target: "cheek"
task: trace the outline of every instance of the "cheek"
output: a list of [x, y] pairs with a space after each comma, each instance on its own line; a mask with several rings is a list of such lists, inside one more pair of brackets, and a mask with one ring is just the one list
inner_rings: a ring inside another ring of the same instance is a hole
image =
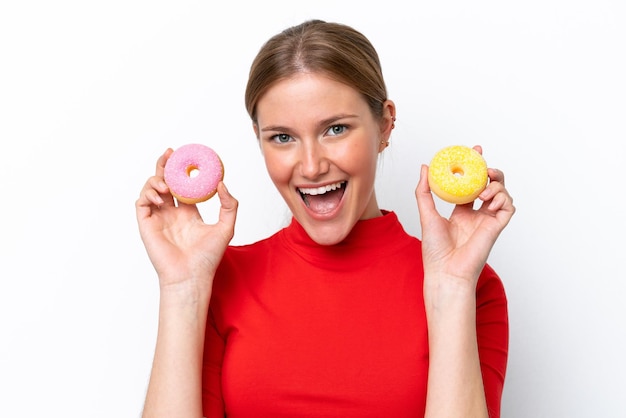
[[[375, 170], [376, 165], [380, 154], [377, 147], [372, 145], [369, 142], [365, 143], [362, 142], [356, 146], [354, 145], [347, 148], [342, 154], [342, 161], [344, 161], [346, 170], [354, 172], [369, 172]], [[367, 139], [363, 138], [363, 141], [370, 141]]]
[[289, 182], [290, 176], [290, 171], [287, 166], [281, 157], [270, 151], [268, 152], [264, 152], [263, 155], [267, 171], [271, 179], [276, 186], [280, 184]]

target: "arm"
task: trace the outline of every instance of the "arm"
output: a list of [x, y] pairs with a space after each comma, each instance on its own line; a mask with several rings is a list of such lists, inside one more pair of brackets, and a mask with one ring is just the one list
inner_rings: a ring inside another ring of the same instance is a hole
[[472, 204], [456, 206], [449, 220], [442, 217], [437, 212], [427, 181], [428, 167], [423, 166], [416, 194], [422, 230], [424, 269], [424, 297], [428, 324], [430, 357], [426, 411], [426, 417], [488, 417], [487, 405], [481, 370], [476, 329], [476, 289], [478, 278], [485, 265], [489, 253], [498, 236], [509, 221], [515, 210], [511, 198], [504, 187], [504, 175], [498, 170], [489, 169], [490, 183], [478, 198], [483, 201], [479, 209], [474, 210]]
[[152, 370], [147, 392], [143, 417], [202, 417], [201, 382], [202, 364], [205, 329], [214, 273], [233, 235], [238, 203], [228, 192], [223, 183], [218, 186], [218, 194], [221, 205], [218, 222], [212, 226], [204, 223], [195, 205], [176, 204], [163, 179], [164, 166], [172, 151], [168, 149], [158, 160], [155, 175], [147, 181], [136, 203], [136, 212], [140, 233], [150, 259], [159, 277], [160, 299], [158, 332]]
[[204, 338], [204, 328], [210, 295], [205, 296], [192, 289], [162, 289], [160, 299], [158, 333], [151, 374], [142, 417], [202, 417], [201, 383], [202, 357]]

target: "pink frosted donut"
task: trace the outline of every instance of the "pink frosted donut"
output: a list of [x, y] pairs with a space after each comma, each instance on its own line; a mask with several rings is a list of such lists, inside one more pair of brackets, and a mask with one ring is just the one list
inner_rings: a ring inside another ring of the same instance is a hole
[[164, 179], [172, 194], [178, 201], [189, 204], [194, 204], [208, 200], [216, 193], [217, 185], [224, 177], [224, 168], [221, 160], [214, 150], [202, 144], [188, 144], [180, 147], [172, 153], [166, 163], [164, 170]]

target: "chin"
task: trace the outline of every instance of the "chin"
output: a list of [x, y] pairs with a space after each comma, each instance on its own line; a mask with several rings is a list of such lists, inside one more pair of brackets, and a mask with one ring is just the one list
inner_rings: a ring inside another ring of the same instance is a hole
[[326, 236], [322, 237], [312, 237], [309, 235], [313, 241], [315, 241], [318, 245], [325, 246], [332, 246], [341, 243], [345, 238], [345, 236], [339, 237], [330, 237]]
[[301, 224], [311, 239], [318, 244], [324, 246], [332, 246], [341, 243], [349, 234], [351, 230], [350, 228], [344, 231], [344, 228], [332, 225], [327, 225], [319, 226], [301, 222]]

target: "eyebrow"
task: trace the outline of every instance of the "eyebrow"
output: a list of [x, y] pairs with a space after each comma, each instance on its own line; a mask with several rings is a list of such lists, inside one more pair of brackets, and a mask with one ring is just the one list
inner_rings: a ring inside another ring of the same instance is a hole
[[[340, 114], [321, 120], [318, 124], [319, 126], [324, 127], [332, 124], [342, 119], [354, 118], [358, 118], [360, 116], [356, 114]], [[290, 129], [286, 127], [278, 125], [272, 125], [261, 128], [261, 132], [272, 131], [289, 131]]]

